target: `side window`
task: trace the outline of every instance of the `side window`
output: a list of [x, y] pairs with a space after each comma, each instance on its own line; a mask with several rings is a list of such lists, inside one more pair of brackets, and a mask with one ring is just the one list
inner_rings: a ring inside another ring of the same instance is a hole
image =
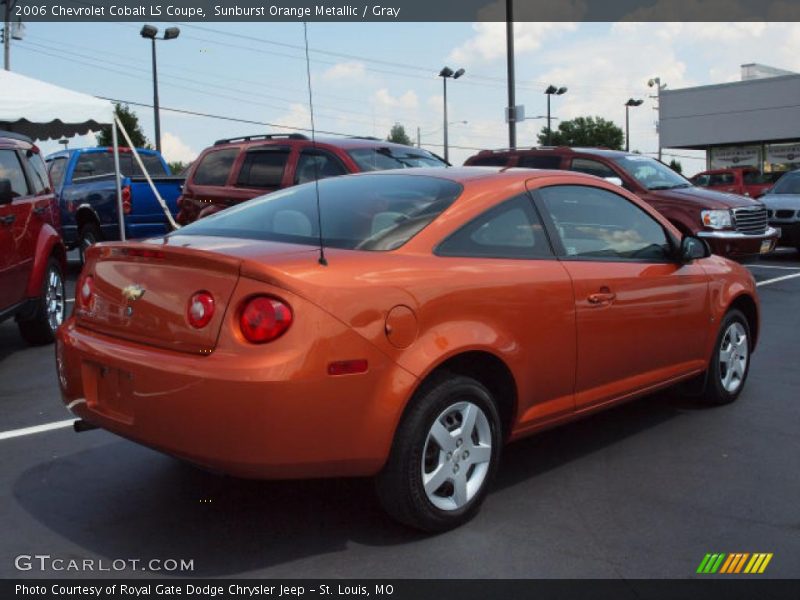
[[447, 256], [494, 258], [544, 258], [552, 256], [552, 252], [540, 221], [527, 194], [521, 194], [487, 211], [448, 237], [436, 250], [436, 255]]
[[192, 178], [195, 185], [199, 185], [222, 186], [226, 184], [229, 175], [234, 162], [239, 153], [239, 148], [230, 148], [225, 150], [212, 151], [205, 155], [195, 171]]
[[26, 196], [30, 194], [23, 169], [16, 151], [12, 150], [0, 150], [0, 179], [6, 179], [10, 181], [13, 196]]
[[56, 158], [49, 162], [49, 174], [54, 187], [57, 189], [62, 185], [65, 175], [67, 162], [66, 158]]
[[45, 165], [43, 160], [39, 154], [31, 152], [28, 157], [29, 173], [34, 194], [38, 194], [50, 190], [50, 179]]
[[289, 149], [283, 150], [254, 150], [247, 152], [236, 182], [238, 186], [253, 188], [275, 188], [280, 186], [289, 154]]
[[347, 172], [345, 168], [337, 158], [326, 152], [321, 151], [305, 150], [300, 155], [296, 169], [295, 176], [295, 184], [300, 184], [315, 180], [315, 178], [323, 179], [329, 177], [341, 175]]
[[648, 214], [629, 200], [609, 191], [589, 186], [551, 186], [539, 190], [544, 210], [552, 220], [567, 257], [590, 259], [653, 261], [660, 262], [670, 258], [671, 244], [662, 226]]
[[471, 166], [506, 166], [509, 161], [509, 157], [501, 155], [492, 155], [488, 156], [478, 157], [471, 161]]
[[[148, 173], [152, 177], [166, 176], [166, 171], [161, 161], [158, 156], [150, 154], [140, 154], [140, 157]], [[142, 176], [143, 174], [137, 162], [132, 155], [130, 158], [130, 173], [135, 176]]]
[[556, 155], [539, 156], [533, 155], [522, 155], [518, 161], [518, 166], [525, 168], [550, 169], [560, 169], [561, 165], [561, 157]]
[[698, 175], [691, 179], [695, 186], [707, 187], [709, 184], [709, 174], [701, 174], [703, 175]]
[[574, 158], [571, 163], [570, 170], [597, 176], [602, 178], [609, 177], [618, 177], [618, 174], [609, 167], [602, 163], [597, 161], [583, 158]]
[[715, 173], [710, 176], [710, 181], [709, 185], [712, 186], [730, 185], [734, 183], [734, 178], [732, 174], [728, 173]]

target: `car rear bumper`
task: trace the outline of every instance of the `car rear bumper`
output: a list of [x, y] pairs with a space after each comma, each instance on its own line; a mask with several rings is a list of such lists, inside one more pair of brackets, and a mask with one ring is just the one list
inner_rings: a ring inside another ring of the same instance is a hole
[[56, 348], [57, 370], [64, 403], [77, 417], [126, 438], [208, 468], [244, 477], [263, 478], [294, 478], [373, 475], [382, 467], [390, 448], [395, 426], [416, 380], [355, 333], [347, 329], [348, 347], [358, 347], [360, 356], [369, 360], [368, 373], [332, 377], [325, 372], [329, 353], [314, 351], [313, 347], [277, 352], [266, 364], [243, 364], [242, 358], [220, 351], [201, 357], [125, 342], [81, 328], [71, 318], [58, 332]]
[[778, 231], [772, 227], [768, 227], [765, 233], [755, 235], [742, 233], [735, 231], [700, 231], [696, 235], [709, 243], [713, 253], [731, 258], [741, 258], [754, 257], [765, 253], [772, 252], [777, 244], [778, 236]]

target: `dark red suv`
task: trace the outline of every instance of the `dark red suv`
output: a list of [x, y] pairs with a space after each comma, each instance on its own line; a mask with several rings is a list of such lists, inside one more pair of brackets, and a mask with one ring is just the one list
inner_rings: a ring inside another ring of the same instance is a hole
[[66, 262], [66, 251], [59, 232], [59, 212], [44, 162], [37, 148], [29, 138], [18, 134], [0, 131], [0, 320], [15, 316], [22, 336], [31, 344], [41, 344], [53, 341], [55, 332], [63, 320], [65, 312], [65, 296], [64, 277]]
[[220, 140], [202, 152], [188, 172], [182, 195], [178, 200], [179, 212], [177, 220], [182, 225], [239, 203], [279, 189], [323, 178], [357, 172], [415, 167], [444, 167], [448, 164], [439, 157], [423, 149], [393, 143], [374, 138], [317, 138], [315, 142], [303, 134], [267, 134]]
[[763, 203], [743, 196], [696, 187], [688, 180], [661, 162], [643, 155], [612, 150], [592, 148], [542, 147], [538, 148], [507, 150], [485, 150], [467, 159], [464, 164], [468, 166], [498, 166], [569, 170], [590, 174], [612, 181], [634, 193], [665, 216], [685, 235], [692, 235], [705, 239], [715, 254], [738, 259], [745, 259], [771, 252], [775, 247], [780, 232], [768, 225], [767, 210]]

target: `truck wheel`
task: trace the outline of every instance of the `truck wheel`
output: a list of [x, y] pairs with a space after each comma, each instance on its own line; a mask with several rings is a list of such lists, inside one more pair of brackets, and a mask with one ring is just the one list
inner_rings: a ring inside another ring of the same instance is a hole
[[81, 265], [85, 264], [85, 251], [92, 245], [103, 240], [103, 236], [99, 227], [95, 222], [89, 222], [81, 226], [79, 230], [78, 240], [78, 244], [80, 260]]
[[502, 439], [500, 418], [491, 393], [479, 382], [469, 377], [442, 374], [420, 389], [399, 426], [387, 464], [376, 479], [378, 497], [385, 510], [393, 517], [404, 524], [429, 532], [444, 531], [460, 525], [474, 516], [484, 498], [498, 464]]
[[18, 320], [18, 327], [23, 338], [30, 344], [38, 345], [51, 343], [54, 339], [56, 331], [64, 320], [66, 304], [64, 280], [63, 272], [59, 262], [55, 258], [50, 258], [48, 263], [43, 282], [41, 295], [38, 299], [33, 314], [28, 318]]
[[735, 401], [744, 387], [749, 370], [750, 360], [750, 331], [749, 324], [745, 316], [739, 310], [733, 309], [726, 314], [722, 321], [709, 367], [706, 376], [705, 387], [700, 399], [703, 403], [713, 405], [722, 405]]

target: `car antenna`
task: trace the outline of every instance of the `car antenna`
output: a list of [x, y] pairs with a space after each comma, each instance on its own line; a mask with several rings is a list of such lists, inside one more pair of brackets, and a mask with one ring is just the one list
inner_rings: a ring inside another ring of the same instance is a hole
[[314, 161], [316, 203], [318, 224], [319, 242], [319, 256], [318, 261], [320, 265], [327, 266], [328, 264], [324, 251], [324, 245], [322, 229], [319, 186], [319, 162], [317, 161], [313, 102], [308, 39], [307, 30], [307, 22], [303, 21], [304, 32], [305, 50], [307, 73], [307, 82], [310, 114], [311, 126], [311, 137]]

